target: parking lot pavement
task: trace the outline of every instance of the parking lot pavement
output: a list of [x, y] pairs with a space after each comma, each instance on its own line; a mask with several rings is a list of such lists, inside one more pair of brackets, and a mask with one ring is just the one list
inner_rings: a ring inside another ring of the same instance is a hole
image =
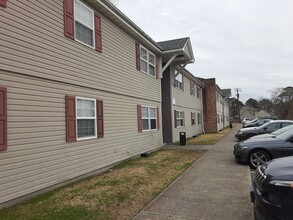
[[191, 146], [185, 147], [191, 149], [205, 149], [209, 150], [185, 172], [179, 177], [164, 191], [142, 210], [138, 215], [134, 217], [134, 220], [157, 220], [174, 219], [183, 220], [187, 219], [206, 220], [248, 220], [253, 219], [253, 211], [249, 193], [250, 185], [250, 170], [248, 166], [242, 165], [235, 162], [233, 155], [233, 147], [235, 143], [235, 134], [241, 125], [236, 125], [226, 136], [215, 145], [207, 146]]

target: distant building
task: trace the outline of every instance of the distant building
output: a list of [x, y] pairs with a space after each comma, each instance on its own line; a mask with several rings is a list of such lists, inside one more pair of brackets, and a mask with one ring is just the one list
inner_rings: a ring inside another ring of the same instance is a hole
[[225, 92], [224, 93], [216, 83], [216, 78], [204, 79], [201, 78], [201, 80], [204, 84], [203, 95], [203, 109], [204, 113], [203, 115], [204, 127], [204, 131], [207, 133], [214, 133], [219, 131], [228, 126], [229, 126], [229, 117], [230, 119], [228, 96], [229, 98], [229, 90], [224, 90]]

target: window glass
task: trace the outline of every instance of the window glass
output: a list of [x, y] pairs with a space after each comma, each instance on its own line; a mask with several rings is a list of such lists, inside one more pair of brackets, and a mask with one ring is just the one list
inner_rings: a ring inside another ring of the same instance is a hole
[[143, 129], [144, 130], [149, 130], [149, 119], [142, 119]]
[[151, 65], [149, 65], [149, 74], [155, 76], [155, 67]]
[[142, 107], [142, 117], [148, 117], [149, 115], [148, 111], [149, 111], [148, 107]]
[[74, 6], [75, 30], [75, 38], [79, 41], [83, 43], [92, 47], [94, 46], [94, 39], [93, 35], [94, 23], [94, 16], [93, 11], [77, 0], [75, 0]]
[[92, 137], [96, 137], [96, 101], [91, 99], [86, 99], [78, 98], [76, 99], [77, 119], [77, 137], [80, 138]]
[[195, 84], [194, 83], [190, 81], [190, 94], [194, 96], [195, 96]]
[[155, 55], [154, 55], [150, 52], [149, 51], [142, 47], [140, 47], [140, 67], [141, 71], [142, 71], [149, 74], [153, 76], [155, 76], [155, 70], [156, 72], [155, 63]]
[[81, 138], [79, 137], [84, 137], [95, 136], [95, 128], [94, 121], [96, 120], [88, 119], [77, 119], [78, 137]]
[[154, 108], [150, 107], [150, 117], [156, 117], [156, 108]]
[[271, 124], [267, 126], [267, 129], [275, 129], [280, 128], [280, 123], [273, 123], [275, 124]]
[[176, 111], [176, 121], [177, 127], [181, 127], [184, 126], [184, 112], [182, 111]]
[[144, 106], [142, 106], [142, 119], [143, 129], [144, 131], [157, 129], [157, 114], [156, 110], [158, 110], [154, 107]]
[[94, 101], [89, 100], [85, 100], [79, 99], [77, 101], [77, 117], [95, 117], [95, 105]]
[[175, 79], [175, 87], [177, 88], [182, 89], [182, 81], [183, 79], [182, 74], [176, 72], [175, 75], [178, 74]]
[[178, 73], [177, 77], [175, 78], [178, 82], [182, 82], [182, 74]]
[[155, 59], [154, 54], [153, 56], [150, 52], [149, 54], [149, 63], [154, 65], [155, 63]]
[[91, 10], [80, 2], [76, 0], [75, 1], [75, 6], [74, 15], [76, 20], [77, 20], [84, 25], [90, 28], [94, 27], [93, 26], [93, 20], [92, 15], [93, 17], [93, 11]]
[[88, 45], [93, 46], [93, 31], [88, 28], [87, 28], [76, 21], [75, 25], [76, 39]]
[[147, 73], [147, 68], [148, 70], [147, 66], [147, 62], [141, 59], [140, 62], [140, 67], [142, 71]]
[[195, 113], [191, 113], [191, 124], [194, 125], [196, 124], [195, 119]]
[[145, 59], [143, 60], [147, 61], [147, 50], [145, 50], [145, 49], [141, 47], [140, 54], [141, 59]]
[[156, 129], [157, 124], [156, 119], [150, 119], [151, 125], [151, 129]]
[[288, 122], [283, 122], [282, 125], [282, 127], [285, 127], [291, 125], [293, 124]]

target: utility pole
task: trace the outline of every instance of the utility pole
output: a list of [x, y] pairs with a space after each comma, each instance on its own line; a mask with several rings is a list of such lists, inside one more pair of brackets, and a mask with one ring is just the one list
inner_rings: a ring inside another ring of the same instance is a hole
[[239, 97], [239, 92], [241, 92], [241, 88], [235, 88], [234, 90], [236, 93], [238, 109], [238, 118], [240, 124], [241, 122], [240, 116], [240, 112]]

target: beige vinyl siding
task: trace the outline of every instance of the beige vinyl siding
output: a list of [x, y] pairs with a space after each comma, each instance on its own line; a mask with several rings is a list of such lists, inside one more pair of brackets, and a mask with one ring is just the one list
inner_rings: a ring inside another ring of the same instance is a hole
[[[160, 107], [160, 102], [122, 95], [79, 86], [75, 86], [65, 83], [51, 81], [0, 70], [0, 85], [7, 87], [8, 109], [8, 150], [0, 153], [0, 204], [7, 201], [68, 180], [145, 152], [159, 148], [162, 144], [161, 130], [149, 132], [138, 133], [137, 120], [137, 104], [142, 104]], [[104, 106], [104, 138], [85, 140], [66, 144], [65, 109], [65, 95], [78, 96], [103, 100]]]
[[[179, 106], [173, 105], [172, 117], [173, 131], [173, 142], [178, 142], [179, 140], [179, 133], [182, 132], [186, 132], [186, 136], [187, 138], [192, 137], [195, 135], [201, 134], [202, 132], [202, 124], [198, 125], [197, 121], [198, 123], [197, 113], [201, 113], [201, 111], [183, 107]], [[179, 110], [184, 111], [184, 124], [186, 124], [182, 127], [179, 127], [175, 128], [174, 125], [175, 116], [174, 115], [174, 110]], [[196, 123], [193, 127], [191, 124], [191, 112], [195, 112], [195, 119]]]
[[85, 86], [111, 92], [114, 89], [117, 93], [152, 100], [160, 101], [160, 81], [148, 75], [142, 73], [136, 70], [135, 45], [135, 40], [106, 18], [102, 16], [102, 53], [99, 53], [93, 49], [65, 37], [63, 27], [63, 1], [50, 2], [46, 1], [21, 1], [11, 0], [8, 7], [4, 10], [0, 10], [1, 23], [0, 44], [0, 69], [44, 78], [59, 81], [67, 82], [72, 84]]
[[[174, 114], [174, 109], [175, 110], [182, 110], [184, 111], [185, 119], [185, 126], [183, 127], [175, 128], [174, 123], [174, 115], [173, 115], [172, 119], [173, 129], [173, 142], [175, 142], [179, 141], [179, 132], [186, 132], [186, 136], [189, 137], [202, 133], [202, 122], [199, 126], [198, 124], [198, 120], [197, 113], [202, 113], [203, 109], [202, 103], [202, 99], [196, 97], [196, 90], [195, 92], [195, 96], [191, 95], [190, 94], [190, 79], [183, 76], [184, 91], [183, 89], [183, 91], [179, 89], [172, 86], [172, 90], [174, 101], [175, 99], [175, 104], [173, 104], [173, 109], [172, 114]], [[193, 127], [191, 124], [191, 112], [196, 112], [195, 119], [196, 124]], [[196, 89], [197, 84], [195, 84], [195, 89]]]
[[198, 110], [202, 110], [202, 100], [201, 98], [197, 98], [196, 93], [196, 88], [197, 84], [195, 84], [195, 96], [191, 95], [190, 94], [190, 79], [189, 79], [184, 76], [183, 77], [184, 91], [183, 91], [180, 89], [176, 88], [173, 86], [172, 85], [173, 91], [173, 98], [175, 99], [177, 107], [178, 106], [183, 106], [189, 108]]

